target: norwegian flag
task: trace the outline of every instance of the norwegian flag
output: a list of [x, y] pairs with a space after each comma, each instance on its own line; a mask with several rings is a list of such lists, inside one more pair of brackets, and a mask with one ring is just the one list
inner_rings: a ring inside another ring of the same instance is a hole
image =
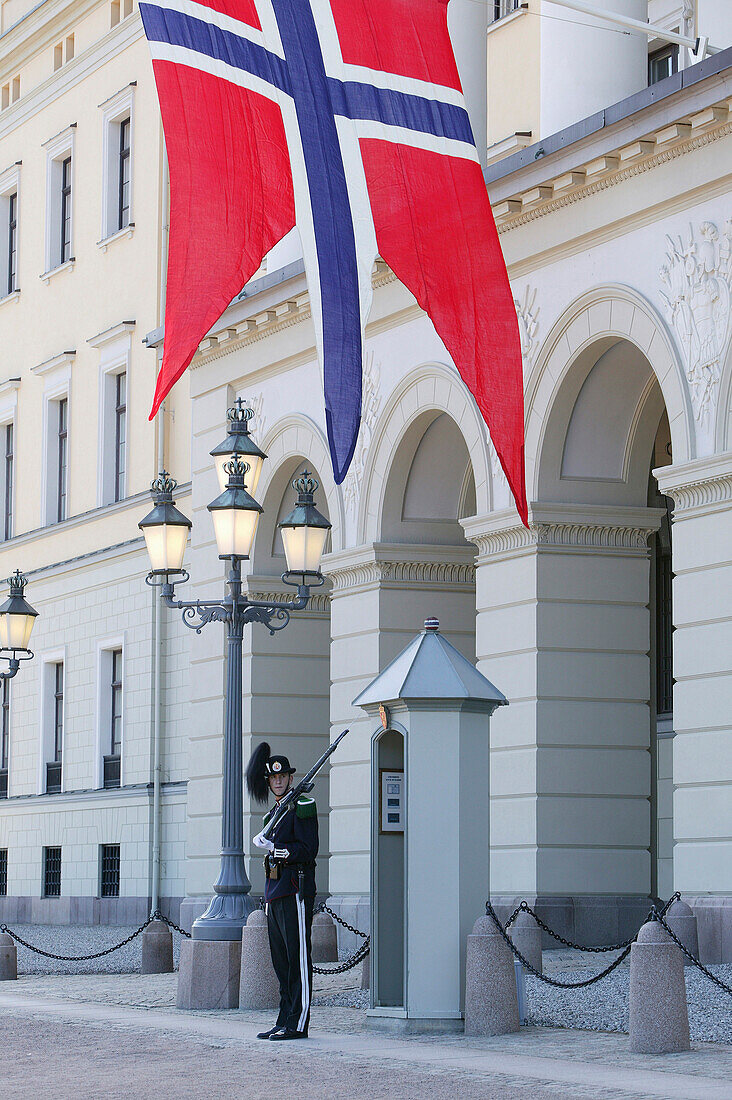
[[524, 477], [524, 419], [521, 351], [515, 310], [448, 34], [446, 0], [142, 0], [140, 10], [152, 53], [170, 166], [171, 208], [164, 351], [151, 417], [190, 362], [202, 338], [258, 268], [264, 256], [296, 223], [301, 238], [319, 355], [324, 377], [326, 424], [335, 480], [342, 483], [352, 458], [360, 426], [364, 329], [372, 298], [371, 272], [378, 253], [428, 314], [485, 419], [524, 524], [528, 521]]

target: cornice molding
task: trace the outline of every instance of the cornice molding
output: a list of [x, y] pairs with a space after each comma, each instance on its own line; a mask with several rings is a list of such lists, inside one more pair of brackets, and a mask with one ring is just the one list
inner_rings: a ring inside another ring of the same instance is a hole
[[37, 376], [44, 376], [51, 373], [56, 370], [65, 366], [70, 366], [74, 361], [76, 354], [76, 350], [74, 349], [60, 353], [41, 363], [31, 367], [31, 372]]
[[[249, 574], [245, 579], [245, 588], [247, 597], [253, 600], [275, 603], [293, 599], [296, 593], [294, 589], [283, 582], [278, 577], [255, 574]], [[311, 595], [307, 606], [303, 611], [297, 612], [298, 616], [313, 614], [330, 614], [330, 587], [326, 581], [326, 586], [322, 589], [317, 590]]]
[[674, 522], [709, 513], [728, 509], [732, 502], [732, 453], [727, 453], [713, 458], [700, 460], [681, 466], [669, 466], [653, 471], [662, 493], [671, 497], [675, 503]]
[[448, 588], [455, 590], [473, 591], [475, 583], [474, 553], [471, 548], [409, 545], [399, 544], [375, 544], [369, 547], [332, 556], [324, 567], [333, 586], [333, 594], [373, 587], [400, 588], [415, 586], [422, 588]]
[[[706, 146], [732, 134], [732, 122], [728, 122], [715, 129], [698, 135], [686, 141], [681, 141], [671, 148], [647, 155], [636, 163], [623, 168], [611, 169], [601, 179], [578, 185], [575, 189], [556, 197], [549, 196], [542, 202], [538, 202], [530, 208], [513, 213], [514, 204], [521, 201], [521, 192], [497, 204], [497, 234], [502, 235], [547, 215], [571, 205], [684, 155]], [[554, 195], [553, 182], [549, 180], [546, 185]], [[535, 186], [525, 192], [532, 195], [538, 190]], [[578, 165], [576, 170], [581, 173], [586, 166]], [[502, 217], [500, 211], [503, 204], [506, 208]], [[563, 173], [557, 180], [563, 180], [567, 173]]]
[[125, 335], [131, 336], [136, 324], [136, 320], [126, 320], [118, 323], [88, 339], [86, 341], [92, 348], [99, 349]]
[[478, 565], [504, 556], [511, 557], [543, 550], [618, 552], [630, 554], [648, 553], [648, 537], [659, 528], [663, 512], [659, 509], [593, 509], [587, 506], [566, 504], [542, 505], [532, 507], [530, 525], [528, 529], [518, 522], [515, 511], [509, 510], [462, 522], [467, 538], [478, 547]]

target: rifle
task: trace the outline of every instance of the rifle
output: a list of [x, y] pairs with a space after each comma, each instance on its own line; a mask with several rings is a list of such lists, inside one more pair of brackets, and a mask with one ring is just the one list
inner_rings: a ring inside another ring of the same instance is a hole
[[286, 813], [296, 805], [298, 799], [302, 794], [310, 792], [314, 786], [314, 779], [332, 753], [349, 730], [347, 727], [338, 736], [298, 784], [288, 790], [286, 794], [275, 807], [272, 817], [260, 835], [267, 840], [271, 840], [271, 835]]

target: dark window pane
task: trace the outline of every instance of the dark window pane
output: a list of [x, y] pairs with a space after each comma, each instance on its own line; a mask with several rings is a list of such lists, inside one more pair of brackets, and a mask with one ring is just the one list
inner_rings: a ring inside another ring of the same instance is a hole
[[648, 84], [652, 85], [672, 75], [678, 71], [678, 61], [679, 49], [678, 45], [672, 44], [651, 53], [648, 60]]
[[11, 293], [17, 289], [17, 193], [9, 195], [8, 206], [9, 215], [8, 224], [8, 275], [7, 292]]
[[71, 171], [72, 163], [71, 157], [67, 157], [62, 163], [61, 213], [61, 247], [60, 262], [65, 263], [71, 258], [71, 207], [72, 175]]
[[44, 896], [49, 897], [56, 897], [61, 895], [61, 865], [62, 859], [61, 855], [62, 851], [60, 847], [45, 847], [44, 852]]
[[58, 662], [55, 666], [54, 718], [54, 762], [60, 763], [62, 759], [63, 735], [63, 729], [64, 675], [64, 667], [63, 662]]
[[0, 896], [7, 896], [7, 880], [8, 858], [8, 849], [0, 849]]
[[131, 157], [130, 140], [131, 129], [130, 118], [120, 122], [120, 135], [118, 181], [118, 230], [126, 227], [130, 221], [130, 177]]
[[57, 442], [58, 450], [57, 521], [65, 520], [67, 515], [68, 431], [68, 399], [63, 399], [58, 404], [58, 438]]
[[12, 424], [7, 424], [5, 428], [5, 461], [4, 510], [4, 536], [6, 540], [12, 538], [13, 532], [13, 491], [14, 469], [14, 433]]
[[126, 446], [126, 373], [117, 374], [115, 381], [116, 391], [115, 414], [115, 490], [114, 497], [115, 501], [121, 500], [125, 494]]

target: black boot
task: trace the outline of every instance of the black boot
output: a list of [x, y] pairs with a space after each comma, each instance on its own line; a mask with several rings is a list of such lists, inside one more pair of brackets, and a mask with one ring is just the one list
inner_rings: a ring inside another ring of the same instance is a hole
[[263, 1040], [272, 1038], [275, 1033], [279, 1031], [284, 1030], [280, 1025], [275, 1025], [270, 1029], [266, 1031], [261, 1032], [257, 1034], [257, 1039], [261, 1039]]

